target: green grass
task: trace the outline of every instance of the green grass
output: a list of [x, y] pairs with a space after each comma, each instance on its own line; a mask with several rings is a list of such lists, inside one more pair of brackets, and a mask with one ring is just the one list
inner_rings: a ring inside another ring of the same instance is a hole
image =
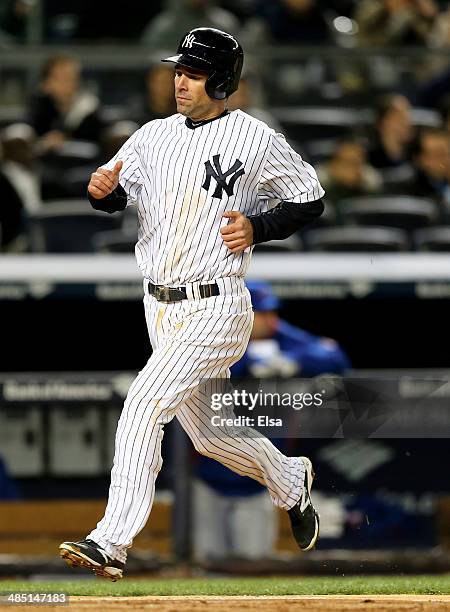
[[428, 576], [382, 576], [288, 577], [247, 578], [169, 579], [164, 580], [156, 579], [136, 580], [128, 579], [115, 583], [108, 582], [100, 579], [92, 580], [46, 582], [16, 581], [0, 581], [0, 593], [19, 592], [63, 592], [70, 595], [114, 596], [173, 595], [310, 595], [345, 594], [450, 594], [450, 575]]

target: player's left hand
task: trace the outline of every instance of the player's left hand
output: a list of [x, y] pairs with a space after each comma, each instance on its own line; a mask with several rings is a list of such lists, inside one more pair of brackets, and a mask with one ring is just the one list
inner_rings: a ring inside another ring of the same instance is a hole
[[226, 211], [222, 217], [230, 219], [229, 223], [220, 230], [224, 243], [232, 253], [240, 253], [253, 244], [253, 228], [251, 223], [247, 217], [240, 212], [236, 211]]

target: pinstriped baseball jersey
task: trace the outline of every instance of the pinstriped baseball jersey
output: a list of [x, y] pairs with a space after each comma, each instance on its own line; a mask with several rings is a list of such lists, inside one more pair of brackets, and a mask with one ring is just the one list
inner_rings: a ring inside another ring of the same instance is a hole
[[226, 210], [239, 211], [246, 215], [258, 214], [284, 200], [300, 204], [320, 199], [324, 194], [313, 168], [292, 149], [281, 134], [277, 134], [265, 124], [241, 111], [237, 110], [196, 127], [189, 127], [184, 116], [177, 114], [166, 119], [151, 121], [135, 132], [106, 167], [111, 170], [118, 159], [124, 161], [119, 182], [128, 195], [128, 204], [137, 204], [139, 227], [136, 255], [138, 264], [144, 276], [156, 284], [175, 286], [197, 281], [209, 281], [223, 277], [245, 275], [251, 255], [251, 248], [244, 253], [232, 254], [225, 245], [220, 234], [220, 229], [228, 220], [221, 218]]

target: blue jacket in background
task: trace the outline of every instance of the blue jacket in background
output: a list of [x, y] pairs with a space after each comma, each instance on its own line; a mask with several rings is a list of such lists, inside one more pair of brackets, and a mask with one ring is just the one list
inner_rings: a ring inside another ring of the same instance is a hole
[[[276, 332], [272, 338], [278, 342], [282, 354], [298, 364], [299, 368], [299, 376], [307, 378], [326, 373], [341, 374], [350, 367], [350, 362], [346, 354], [335, 341], [319, 337], [292, 325], [280, 318]], [[231, 377], [244, 377], [249, 375], [249, 367], [253, 361], [247, 349], [241, 360], [231, 368]]]
[[13, 479], [8, 475], [5, 464], [0, 456], [0, 500], [13, 500], [20, 499], [20, 493], [18, 488]]
[[[284, 356], [297, 363], [299, 368], [298, 376], [306, 378], [326, 373], [335, 374], [341, 374], [350, 367], [350, 362], [346, 354], [336, 342], [312, 334], [296, 327], [285, 321], [280, 319], [276, 332], [272, 339], [277, 341], [281, 352]], [[251, 478], [238, 475], [218, 462], [200, 455], [196, 460], [195, 469], [195, 475], [220, 494], [232, 497], [252, 495], [263, 491], [264, 487]], [[249, 376], [253, 360], [248, 349], [241, 359], [231, 369], [232, 378]], [[282, 445], [286, 440], [280, 440], [278, 446]]]

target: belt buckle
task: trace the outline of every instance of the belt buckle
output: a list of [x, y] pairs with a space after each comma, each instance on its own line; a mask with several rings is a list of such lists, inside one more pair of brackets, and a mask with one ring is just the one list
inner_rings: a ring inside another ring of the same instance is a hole
[[155, 290], [154, 295], [157, 300], [157, 301], [164, 302], [169, 302], [170, 300], [170, 288], [165, 286], [155, 286]]

